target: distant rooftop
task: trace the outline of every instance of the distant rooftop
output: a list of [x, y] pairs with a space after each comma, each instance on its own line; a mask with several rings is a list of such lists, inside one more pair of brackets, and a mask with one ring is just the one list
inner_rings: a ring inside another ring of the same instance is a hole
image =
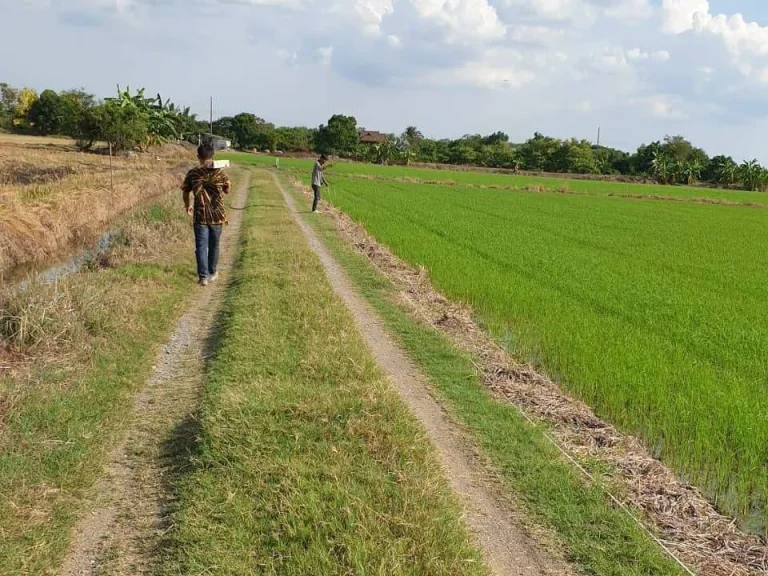
[[360, 142], [365, 143], [380, 143], [384, 142], [388, 140], [388, 135], [375, 131], [370, 131], [366, 130], [359, 133], [359, 138]]

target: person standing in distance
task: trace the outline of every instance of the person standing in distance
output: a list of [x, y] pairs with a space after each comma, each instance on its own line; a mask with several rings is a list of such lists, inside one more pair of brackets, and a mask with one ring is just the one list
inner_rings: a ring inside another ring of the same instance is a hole
[[327, 158], [323, 153], [316, 162], [313, 169], [312, 176], [312, 187], [314, 194], [312, 209], [312, 212], [316, 212], [320, 200], [321, 194], [320, 190], [323, 185], [328, 186], [328, 183], [324, 176], [324, 170]]
[[206, 286], [218, 278], [217, 268], [219, 256], [220, 242], [223, 226], [227, 223], [224, 196], [230, 192], [231, 183], [224, 171], [213, 167], [214, 149], [210, 144], [204, 144], [198, 147], [198, 158], [200, 165], [187, 173], [182, 187], [184, 204], [188, 215], [193, 217], [198, 278], [200, 286]]

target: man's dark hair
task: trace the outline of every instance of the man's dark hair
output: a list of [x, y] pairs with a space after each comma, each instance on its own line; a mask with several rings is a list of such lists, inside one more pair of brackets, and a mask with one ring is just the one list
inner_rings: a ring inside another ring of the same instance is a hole
[[320, 160], [325, 161], [329, 160], [328, 159], [326, 155], [325, 154], [321, 154], [320, 159]]
[[211, 160], [214, 156], [214, 149], [212, 145], [208, 144], [201, 144], [198, 148], [197, 153], [199, 159], [204, 160]]

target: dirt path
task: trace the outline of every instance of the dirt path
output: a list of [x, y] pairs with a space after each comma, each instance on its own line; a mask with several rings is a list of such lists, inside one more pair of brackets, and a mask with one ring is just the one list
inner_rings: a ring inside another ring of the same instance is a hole
[[[124, 440], [113, 453], [103, 479], [96, 485], [91, 513], [76, 526], [70, 551], [60, 571], [61, 576], [140, 575], [150, 573], [160, 540], [170, 524], [165, 512], [172, 496], [168, 482], [184, 463], [196, 433], [194, 414], [203, 380], [207, 351], [216, 316], [229, 276], [240, 229], [242, 210], [230, 211], [230, 224], [224, 232], [218, 281], [204, 289], [192, 285], [190, 290], [199, 290], [188, 302], [188, 312], [179, 320], [171, 337], [159, 355], [152, 375], [133, 403], [133, 422]], [[239, 185], [232, 201], [233, 207], [243, 207], [247, 199], [250, 176], [248, 172]]]
[[508, 576], [544, 576], [570, 573], [565, 567], [558, 567], [558, 562], [545, 556], [522, 530], [513, 523], [509, 509], [495, 497], [489, 481], [473, 463], [474, 458], [470, 449], [461, 441], [459, 433], [444, 414], [442, 408], [430, 395], [427, 388], [427, 378], [422, 374], [404, 351], [398, 347], [386, 331], [377, 315], [353, 287], [345, 273], [310, 227], [299, 214], [292, 196], [286, 192], [276, 175], [271, 174], [293, 216], [305, 235], [310, 246], [318, 256], [333, 288], [352, 313], [359, 329], [377, 361], [405, 402], [421, 422], [437, 451], [448, 480], [465, 507], [465, 519], [482, 550], [486, 562], [493, 574]]

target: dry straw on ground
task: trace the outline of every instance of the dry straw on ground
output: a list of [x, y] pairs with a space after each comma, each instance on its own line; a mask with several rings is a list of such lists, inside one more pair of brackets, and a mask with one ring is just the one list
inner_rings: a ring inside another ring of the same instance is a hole
[[518, 362], [499, 346], [488, 333], [478, 326], [469, 307], [451, 302], [433, 288], [424, 269], [417, 270], [401, 261], [369, 235], [345, 214], [333, 208], [323, 208], [332, 215], [340, 235], [350, 243], [393, 283], [406, 307], [445, 335], [459, 348], [472, 354], [485, 384], [498, 399], [514, 404], [530, 418], [548, 423], [556, 441], [565, 452], [582, 463], [598, 461], [608, 465], [602, 479], [620, 491], [625, 503], [643, 512], [645, 522], [668, 548], [703, 576], [744, 576], [768, 573], [768, 544], [764, 539], [742, 532], [733, 520], [718, 513], [697, 489], [678, 480], [668, 468], [651, 457], [639, 440], [624, 434], [595, 416], [588, 406], [564, 393], [556, 384], [529, 366]]
[[184, 168], [193, 162], [192, 154], [184, 147], [174, 145], [155, 152], [110, 158], [106, 155], [80, 153], [60, 143], [43, 145], [34, 140], [11, 140], [0, 138], [0, 272], [25, 264], [45, 261], [72, 247], [93, 242], [110, 222], [146, 199], [157, 196], [180, 184]]

